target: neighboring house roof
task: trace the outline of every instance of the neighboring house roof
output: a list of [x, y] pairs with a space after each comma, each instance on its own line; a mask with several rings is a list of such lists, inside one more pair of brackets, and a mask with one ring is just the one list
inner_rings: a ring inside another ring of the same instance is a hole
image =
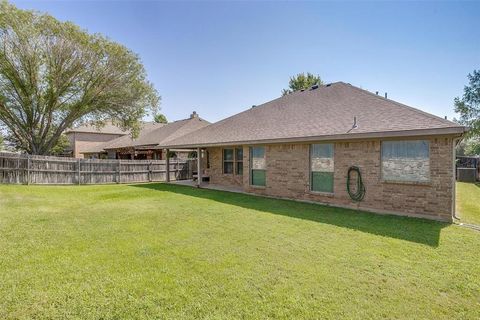
[[[92, 144], [89, 145], [88, 148], [79, 153], [100, 153], [105, 152], [106, 148], [111, 145], [114, 146], [116, 145], [127, 146], [132, 143], [133, 140], [130, 134], [126, 134], [112, 140], [104, 142], [100, 142], [94, 145]], [[142, 125], [140, 129], [139, 136], [137, 139], [143, 136], [149, 132], [160, 127], [164, 126], [166, 124], [151, 122], [142, 123]]]
[[190, 133], [209, 125], [209, 122], [199, 117], [195, 113], [188, 119], [180, 120], [165, 124], [155, 124], [145, 127], [141, 130], [139, 135], [136, 139], [132, 139], [130, 135], [123, 136], [99, 145], [84, 151], [81, 153], [98, 153], [106, 150], [123, 149], [121, 148], [143, 147], [147, 146], [152, 149], [161, 148], [166, 143], [174, 139]]
[[145, 135], [140, 138], [134, 142], [134, 146], [138, 146], [157, 145], [161, 147], [166, 144], [175, 139], [198, 130], [207, 126], [211, 123], [207, 121], [198, 117], [194, 117], [187, 119], [181, 120], [170, 123], [161, 128], [156, 129]]
[[160, 123], [156, 123], [144, 123], [141, 129], [137, 138], [133, 139], [130, 135], [126, 135], [106, 142], [99, 146], [102, 150], [122, 148], [134, 146], [135, 142], [147, 135], [151, 132], [162, 127], [166, 126], [166, 124]]
[[[337, 82], [328, 85], [324, 85], [304, 91], [298, 91], [252, 108], [208, 126], [193, 133], [168, 142], [165, 146], [190, 148], [201, 146], [228, 145], [247, 143], [274, 143], [278, 142], [349, 139], [388, 136], [399, 136], [462, 133], [466, 128], [455, 123], [383, 97], [343, 82]], [[353, 128], [355, 116], [357, 126]]]
[[125, 131], [120, 128], [112, 123], [113, 122], [108, 121], [105, 125], [99, 128], [98, 128], [94, 125], [88, 124], [84, 124], [74, 128], [66, 130], [65, 132], [66, 134], [71, 133], [77, 132], [84, 133], [92, 133], [111, 134], [124, 135], [128, 134], [128, 131]]
[[88, 147], [81, 151], [78, 152], [81, 154], [88, 154], [92, 153], [93, 154], [102, 153], [106, 151], [103, 148], [103, 144], [104, 146], [105, 142], [92, 142], [90, 143], [89, 143]]

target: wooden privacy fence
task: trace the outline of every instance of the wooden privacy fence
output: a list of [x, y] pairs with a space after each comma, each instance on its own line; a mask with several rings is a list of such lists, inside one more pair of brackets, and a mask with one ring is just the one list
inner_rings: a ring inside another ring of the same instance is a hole
[[[166, 181], [166, 160], [123, 160], [79, 159], [44, 156], [38, 156], [0, 153], [0, 183], [7, 184], [97, 184]], [[169, 159], [170, 180], [180, 180], [191, 179], [195, 160], [177, 160]]]

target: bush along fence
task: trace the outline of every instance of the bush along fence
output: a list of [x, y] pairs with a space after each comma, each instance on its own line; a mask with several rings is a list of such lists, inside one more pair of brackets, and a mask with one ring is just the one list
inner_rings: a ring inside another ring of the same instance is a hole
[[[157, 182], [167, 181], [167, 160], [120, 160], [110, 159], [106, 160], [88, 159], [80, 159], [4, 153], [0, 153], [0, 183], [7, 184], [105, 184], [112, 183]], [[169, 180], [183, 180], [192, 178], [195, 160], [177, 160], [169, 159]]]

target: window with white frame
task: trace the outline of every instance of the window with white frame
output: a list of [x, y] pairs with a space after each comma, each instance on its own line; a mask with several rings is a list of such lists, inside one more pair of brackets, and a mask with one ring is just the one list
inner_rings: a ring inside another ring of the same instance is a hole
[[311, 191], [320, 192], [333, 193], [334, 189], [334, 144], [312, 144], [310, 148], [310, 185]]
[[265, 151], [265, 147], [261, 146], [257, 146], [255, 147], [250, 147], [250, 181], [251, 185], [256, 186], [266, 186], [266, 164]]
[[429, 141], [425, 140], [410, 140], [406, 141], [383, 141], [381, 147], [382, 173], [382, 179], [386, 181], [413, 182], [428, 182], [430, 179], [430, 166]]

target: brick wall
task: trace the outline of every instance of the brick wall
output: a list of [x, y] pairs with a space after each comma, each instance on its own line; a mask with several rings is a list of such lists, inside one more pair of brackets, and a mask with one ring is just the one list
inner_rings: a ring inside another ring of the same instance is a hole
[[[235, 169], [233, 174], [223, 174], [223, 148], [208, 148], [210, 168], [206, 170], [206, 174], [210, 177], [210, 181], [212, 184], [216, 184], [228, 186], [240, 187], [244, 185], [243, 176], [235, 175]], [[244, 176], [248, 177], [248, 164], [245, 160], [248, 160], [246, 153], [248, 153], [248, 147], [244, 147], [243, 158], [244, 158]], [[224, 147], [226, 148], [230, 148], [234, 149], [234, 147]], [[248, 182], [245, 184], [248, 185]]]
[[[451, 214], [453, 189], [453, 139], [450, 137], [432, 138], [425, 139], [430, 141], [430, 181], [426, 183], [396, 183], [383, 181], [381, 175], [381, 140], [376, 140], [349, 142], [334, 142], [334, 194], [321, 194], [310, 191], [309, 166], [309, 144], [284, 144], [266, 145], [266, 160], [267, 164], [266, 181], [266, 187], [252, 187], [249, 183], [249, 157], [248, 146], [244, 146], [244, 176], [230, 175], [223, 175], [222, 170], [222, 148], [210, 148], [210, 167], [209, 172], [212, 183], [230, 186], [243, 186], [244, 191], [263, 195], [319, 202], [333, 205], [363, 209], [380, 212], [409, 215], [451, 221]], [[362, 202], [353, 202], [347, 193], [346, 184], [348, 168], [353, 165], [360, 167], [367, 194]]]

